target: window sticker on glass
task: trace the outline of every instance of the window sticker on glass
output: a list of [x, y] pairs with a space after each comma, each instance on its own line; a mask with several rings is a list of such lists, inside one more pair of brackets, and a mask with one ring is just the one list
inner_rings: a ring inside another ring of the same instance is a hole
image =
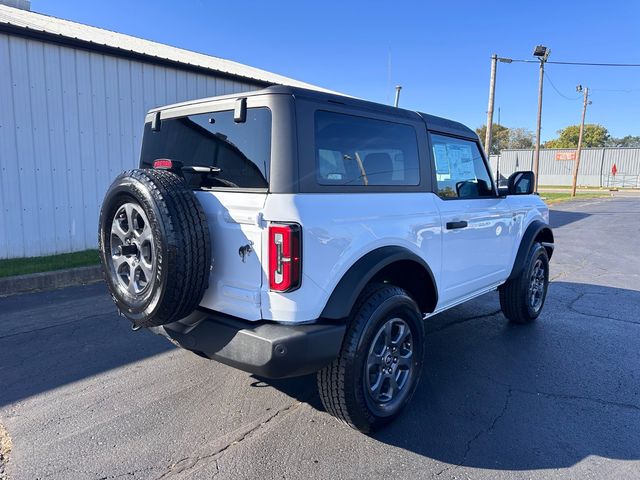
[[436, 175], [450, 175], [450, 166], [447, 154], [447, 150], [446, 145], [442, 144], [435, 144], [433, 147], [436, 166]]
[[451, 166], [451, 170], [454, 177], [461, 178], [475, 178], [474, 161], [470, 145], [455, 145], [449, 144], [447, 147], [448, 156]]
[[492, 183], [491, 178], [476, 143], [471, 141], [441, 135], [431, 134], [435, 164], [438, 195], [443, 198], [479, 198], [493, 195]]

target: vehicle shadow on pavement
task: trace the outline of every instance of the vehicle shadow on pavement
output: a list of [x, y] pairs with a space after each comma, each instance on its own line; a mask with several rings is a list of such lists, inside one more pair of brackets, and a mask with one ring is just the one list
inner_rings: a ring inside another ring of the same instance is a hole
[[549, 223], [552, 228], [558, 228], [572, 223], [583, 219], [590, 216], [590, 214], [582, 212], [568, 211], [559, 210], [555, 209], [551, 209], [550, 214]]
[[0, 299], [1, 314], [0, 331], [0, 407], [119, 367], [126, 366], [173, 349], [172, 345], [164, 339], [146, 332], [133, 333], [127, 320], [119, 316], [112, 301], [106, 293], [105, 284], [100, 284], [66, 288], [60, 290], [8, 297]]
[[[443, 462], [442, 471], [464, 466], [503, 470], [521, 470], [569, 467], [592, 455], [617, 459], [639, 460], [640, 454], [640, 395], [637, 386], [640, 382], [640, 291], [556, 281], [551, 286], [544, 312], [536, 322], [522, 326], [509, 324], [499, 311], [498, 294], [492, 293], [428, 320], [425, 370], [413, 400], [403, 415], [390, 425], [371, 436], [376, 440]], [[313, 388], [314, 377], [269, 383], [291, 394]], [[311, 405], [323, 409], [314, 396]]]

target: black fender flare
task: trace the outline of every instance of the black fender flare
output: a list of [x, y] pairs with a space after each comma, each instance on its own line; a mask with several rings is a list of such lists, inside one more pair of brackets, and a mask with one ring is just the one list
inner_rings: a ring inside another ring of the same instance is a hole
[[547, 224], [539, 220], [534, 220], [527, 227], [520, 243], [511, 272], [507, 280], [510, 280], [518, 277], [523, 269], [527, 255], [535, 241], [541, 233], [546, 237], [547, 241], [540, 242], [547, 250], [549, 258], [551, 258], [554, 248], [553, 233], [551, 227]]
[[362, 257], [351, 266], [343, 276], [334, 289], [321, 314], [321, 318], [334, 320], [343, 319], [349, 316], [353, 307], [361, 293], [374, 276], [384, 268], [398, 261], [413, 261], [423, 267], [432, 283], [435, 297], [432, 301], [434, 309], [438, 299], [437, 286], [432, 270], [423, 259], [406, 248], [398, 246], [384, 246], [371, 251]]

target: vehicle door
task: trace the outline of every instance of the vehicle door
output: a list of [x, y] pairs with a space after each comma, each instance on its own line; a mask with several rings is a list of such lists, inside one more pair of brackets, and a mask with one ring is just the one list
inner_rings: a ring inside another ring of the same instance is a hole
[[507, 279], [515, 232], [512, 212], [506, 199], [498, 197], [487, 163], [477, 142], [473, 140], [431, 132], [430, 139], [435, 182], [436, 203], [441, 214], [442, 240], [442, 264], [440, 298], [439, 306], [451, 305]]

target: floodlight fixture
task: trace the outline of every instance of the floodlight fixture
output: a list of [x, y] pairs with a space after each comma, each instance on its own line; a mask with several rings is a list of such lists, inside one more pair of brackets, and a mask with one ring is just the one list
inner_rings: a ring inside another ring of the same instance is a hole
[[542, 45], [539, 45], [534, 48], [533, 56], [537, 57], [541, 62], [543, 62], [547, 61], [551, 51], [550, 49]]

